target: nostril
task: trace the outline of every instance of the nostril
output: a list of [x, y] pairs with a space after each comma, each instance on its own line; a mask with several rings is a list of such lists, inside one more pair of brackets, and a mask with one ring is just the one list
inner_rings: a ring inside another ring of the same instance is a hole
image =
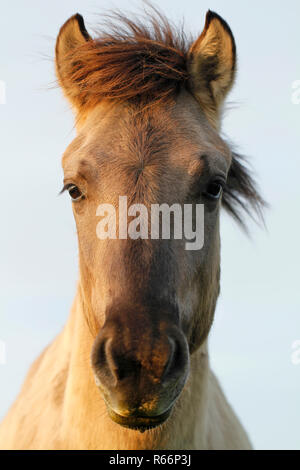
[[98, 341], [94, 344], [92, 352], [92, 364], [95, 369], [100, 370], [102, 369], [106, 361], [106, 355], [105, 351], [106, 343], [107, 342], [106, 338], [104, 338], [100, 340], [102, 341]]
[[114, 374], [117, 380], [121, 381], [126, 378], [131, 377], [132, 379], [137, 378], [140, 376], [142, 366], [140, 362], [134, 358], [128, 357], [121, 355], [112, 356], [112, 364], [114, 364]]
[[138, 376], [140, 373], [141, 366], [140, 362], [136, 360], [125, 355], [114, 346], [112, 338], [106, 339], [105, 346], [102, 352], [104, 360], [103, 364], [107, 371], [110, 376], [115, 380], [115, 384], [120, 381], [130, 376], [131, 377]]
[[168, 337], [168, 341], [170, 346], [170, 350], [169, 357], [164, 370], [162, 378], [163, 381], [173, 378], [181, 373], [182, 369], [185, 365], [184, 356], [180, 342], [176, 339]]
[[111, 338], [106, 341], [105, 347], [106, 365], [111, 374], [116, 381], [118, 380], [118, 367], [115, 361], [115, 359], [113, 355], [111, 344], [112, 343], [112, 339]]
[[169, 349], [169, 354], [168, 359], [165, 366], [163, 373], [162, 378], [163, 381], [167, 379], [167, 378], [170, 374], [170, 372], [173, 367], [173, 359], [176, 347], [175, 341], [172, 338], [168, 337]]
[[102, 337], [100, 341], [94, 346], [92, 356], [92, 364], [97, 376], [97, 379], [104, 385], [111, 382], [113, 380], [117, 380], [116, 371], [115, 373], [116, 367], [111, 350], [111, 338]]

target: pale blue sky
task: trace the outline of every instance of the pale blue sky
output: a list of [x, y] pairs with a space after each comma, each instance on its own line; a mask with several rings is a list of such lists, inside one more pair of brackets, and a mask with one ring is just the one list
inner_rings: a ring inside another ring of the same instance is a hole
[[[161, 8], [174, 20], [185, 17], [186, 28], [194, 32], [201, 32], [207, 8], [213, 9], [227, 20], [235, 35], [239, 57], [239, 71], [236, 85], [229, 99], [234, 105], [225, 117], [223, 131], [250, 159], [265, 197], [272, 206], [266, 215], [267, 233], [250, 223], [252, 240], [247, 239], [227, 215], [222, 218], [222, 289], [210, 342], [212, 364], [230, 400], [245, 426], [256, 448], [283, 449], [300, 449], [300, 367], [291, 363], [292, 343], [300, 338], [299, 251], [300, 228], [299, 217], [299, 181], [300, 167], [299, 142], [300, 105], [291, 104], [292, 82], [300, 79], [300, 3], [295, 0], [287, 2], [270, 0], [232, 1], [160, 0]], [[54, 79], [53, 62], [43, 59], [43, 55], [53, 56], [54, 43], [59, 28], [67, 18], [78, 11], [84, 15], [88, 26], [94, 26], [102, 6], [134, 7], [131, 1], [121, 0], [114, 2], [71, 0], [44, 2], [35, 0], [15, 1], [3, 5], [0, 20], [0, 80], [6, 81], [7, 103], [0, 106], [1, 200], [1, 228], [0, 232], [1, 260], [0, 339], [7, 344], [7, 365], [0, 365], [0, 418], [4, 414], [17, 393], [30, 363], [59, 330], [65, 322], [75, 290], [77, 275], [77, 250], [75, 229], [68, 197], [57, 197], [62, 181], [60, 157], [73, 136], [72, 116], [58, 89], [47, 90]]]

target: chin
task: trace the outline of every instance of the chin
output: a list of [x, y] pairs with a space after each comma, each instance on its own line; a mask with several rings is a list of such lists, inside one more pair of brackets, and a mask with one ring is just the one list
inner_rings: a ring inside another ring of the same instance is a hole
[[165, 422], [169, 417], [172, 411], [173, 406], [163, 413], [158, 415], [150, 416], [138, 414], [134, 414], [123, 416], [115, 411], [108, 407], [108, 413], [111, 419], [116, 423], [126, 428], [134, 430], [141, 432], [144, 432], [148, 430], [153, 429], [159, 426]]

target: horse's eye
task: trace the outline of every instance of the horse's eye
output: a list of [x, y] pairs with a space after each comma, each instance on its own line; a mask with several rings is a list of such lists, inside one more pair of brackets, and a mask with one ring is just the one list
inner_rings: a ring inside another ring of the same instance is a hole
[[72, 200], [73, 201], [77, 201], [81, 199], [82, 199], [83, 195], [79, 189], [76, 185], [71, 185], [68, 187], [68, 191]]
[[222, 183], [219, 181], [214, 181], [209, 183], [204, 194], [207, 197], [214, 200], [218, 200], [220, 197], [222, 193], [223, 187]]

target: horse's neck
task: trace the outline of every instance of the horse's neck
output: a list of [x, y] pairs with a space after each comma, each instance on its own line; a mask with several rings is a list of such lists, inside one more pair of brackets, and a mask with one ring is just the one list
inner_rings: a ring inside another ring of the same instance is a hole
[[192, 356], [190, 377], [177, 403], [170, 419], [161, 427], [142, 433], [126, 429], [112, 422], [108, 416], [104, 402], [100, 393], [95, 384], [90, 364], [90, 355], [94, 339], [88, 327], [83, 309], [79, 290], [72, 309], [71, 314], [64, 333], [67, 339], [71, 351], [68, 378], [64, 398], [62, 429], [62, 444], [63, 448], [112, 449], [126, 449], [181, 448], [185, 444], [191, 449], [197, 436], [197, 444], [199, 448], [199, 436], [205, 436], [208, 377], [208, 360], [205, 346]]

